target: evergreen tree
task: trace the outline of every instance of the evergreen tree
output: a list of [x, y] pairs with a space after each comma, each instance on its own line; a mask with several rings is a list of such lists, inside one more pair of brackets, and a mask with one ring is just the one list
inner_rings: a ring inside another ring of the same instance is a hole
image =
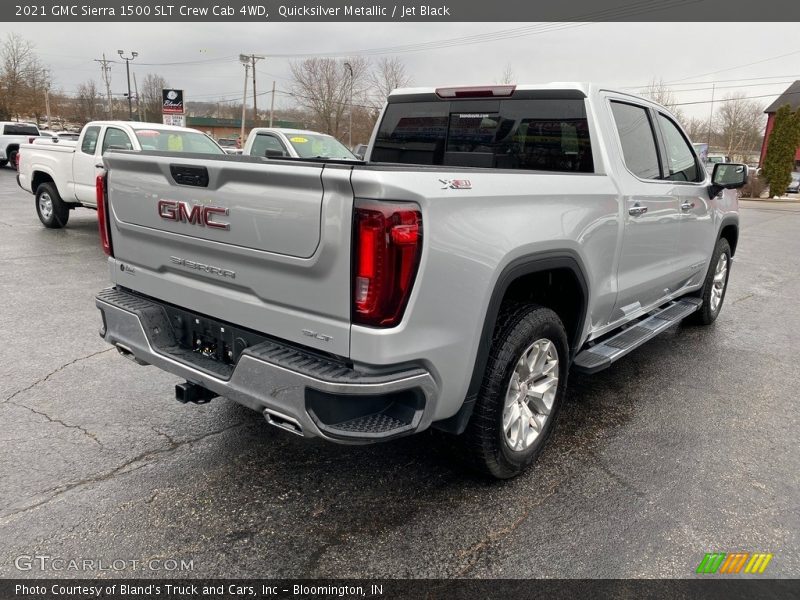
[[764, 176], [770, 187], [770, 193], [774, 196], [780, 196], [784, 194], [791, 181], [791, 173], [794, 168], [795, 155], [800, 144], [800, 109], [793, 114], [788, 104], [779, 108], [775, 115], [774, 126], [769, 138], [763, 171]]

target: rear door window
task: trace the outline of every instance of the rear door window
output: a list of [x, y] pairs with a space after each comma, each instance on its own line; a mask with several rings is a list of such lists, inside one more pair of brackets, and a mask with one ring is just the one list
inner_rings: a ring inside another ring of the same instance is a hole
[[95, 152], [98, 140], [100, 130], [100, 126], [93, 126], [86, 128], [81, 145], [81, 152], [87, 154], [93, 155]]
[[594, 172], [592, 151], [584, 100], [580, 99], [547, 99], [470, 100], [393, 103], [388, 105], [378, 132], [372, 154], [372, 161], [396, 163], [567, 172]]
[[617, 131], [620, 139], [625, 164], [628, 170], [641, 179], [661, 179], [661, 170], [654, 131], [648, 109], [644, 107], [612, 100], [611, 106]]

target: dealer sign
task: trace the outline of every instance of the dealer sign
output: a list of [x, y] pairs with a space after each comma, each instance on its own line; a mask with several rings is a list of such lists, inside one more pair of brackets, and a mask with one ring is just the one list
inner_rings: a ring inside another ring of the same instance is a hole
[[169, 89], [162, 89], [162, 114], [184, 114], [184, 107], [183, 90]]

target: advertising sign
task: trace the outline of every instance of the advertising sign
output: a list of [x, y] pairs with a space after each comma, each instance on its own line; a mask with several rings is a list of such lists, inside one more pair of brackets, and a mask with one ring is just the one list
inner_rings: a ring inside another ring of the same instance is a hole
[[180, 115], [184, 114], [184, 101], [183, 90], [169, 89], [162, 89], [162, 114], [176, 114]]
[[185, 115], [165, 114], [163, 116], [163, 124], [173, 126], [186, 127], [186, 119]]

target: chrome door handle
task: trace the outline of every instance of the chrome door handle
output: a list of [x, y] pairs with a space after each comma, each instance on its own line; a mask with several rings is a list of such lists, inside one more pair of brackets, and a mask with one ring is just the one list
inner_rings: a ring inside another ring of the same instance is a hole
[[633, 216], [639, 216], [647, 212], [648, 208], [648, 207], [645, 206], [635, 205], [630, 208], [629, 209], [629, 214]]
[[98, 164], [97, 165], [96, 163], [95, 168], [100, 168], [100, 169], [104, 168], [104, 164], [102, 163]]
[[686, 202], [681, 204], [681, 210], [686, 211], [693, 209], [695, 207], [695, 203], [693, 202]]

